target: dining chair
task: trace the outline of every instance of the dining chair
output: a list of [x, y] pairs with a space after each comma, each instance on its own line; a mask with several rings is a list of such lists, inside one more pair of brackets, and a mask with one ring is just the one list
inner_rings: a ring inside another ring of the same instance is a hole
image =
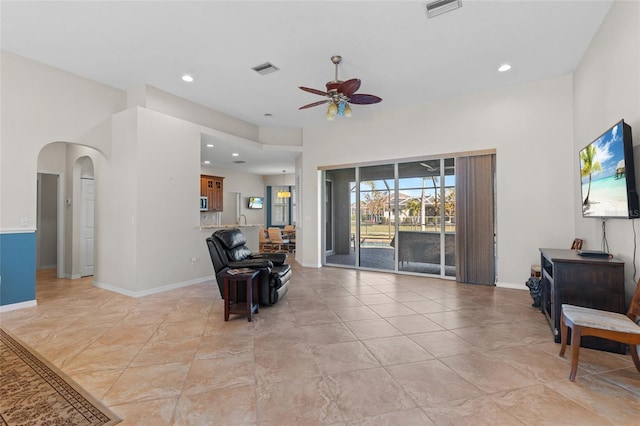
[[259, 252], [269, 252], [273, 250], [273, 245], [269, 239], [267, 237], [266, 232], [264, 228], [260, 227], [259, 230]]
[[288, 251], [288, 247], [289, 241], [288, 239], [284, 239], [281, 232], [281, 229], [276, 227], [276, 228], [271, 227], [267, 229], [268, 233], [268, 237], [272, 244], [275, 249], [277, 246], [277, 250], [284, 250]]
[[296, 230], [295, 225], [285, 225], [281, 232], [284, 238], [289, 240], [288, 247], [288, 251], [291, 252], [295, 252], [296, 242]]
[[638, 372], [640, 372], [640, 359], [638, 353], [640, 346], [640, 279], [626, 315], [618, 313], [566, 304], [562, 304], [561, 327], [561, 347], [559, 356], [563, 357], [566, 349], [569, 328], [571, 328], [571, 367], [569, 381], [575, 381], [578, 364], [581, 336], [593, 336], [624, 343], [629, 344], [631, 357]]

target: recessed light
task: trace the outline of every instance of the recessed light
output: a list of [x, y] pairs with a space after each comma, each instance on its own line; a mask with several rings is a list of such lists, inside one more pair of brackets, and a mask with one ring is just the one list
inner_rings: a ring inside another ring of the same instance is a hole
[[267, 117], [272, 117], [272, 114], [270, 113], [265, 113], [264, 116]]
[[182, 76], [182, 80], [186, 82], [193, 82], [194, 80], [194, 78], [190, 75], [186, 74]]
[[232, 153], [232, 156], [236, 157], [240, 155], [237, 153]]
[[210, 161], [206, 160], [205, 159], [204, 164], [210, 164]]
[[215, 146], [212, 144], [207, 144], [206, 146], [210, 148], [213, 148]]
[[511, 69], [511, 65], [509, 64], [502, 64], [498, 69], [499, 72], [505, 72], [510, 70]]

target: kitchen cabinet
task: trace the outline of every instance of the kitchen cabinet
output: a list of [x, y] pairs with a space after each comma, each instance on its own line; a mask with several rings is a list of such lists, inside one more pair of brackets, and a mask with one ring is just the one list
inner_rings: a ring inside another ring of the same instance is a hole
[[223, 181], [224, 177], [205, 175], [201, 175], [201, 196], [206, 196], [208, 199], [208, 211], [223, 211]]

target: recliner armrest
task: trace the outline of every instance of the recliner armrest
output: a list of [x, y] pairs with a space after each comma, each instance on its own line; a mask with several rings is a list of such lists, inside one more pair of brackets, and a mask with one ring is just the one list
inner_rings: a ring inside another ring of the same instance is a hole
[[271, 268], [275, 265], [269, 259], [259, 258], [248, 258], [250, 259], [245, 259], [241, 261], [231, 261], [227, 266], [234, 269], [237, 268], [254, 268], [258, 269]]
[[252, 254], [250, 259], [266, 259], [272, 262], [274, 266], [279, 266], [284, 264], [286, 260], [287, 254], [285, 253], [261, 253], [259, 254]]

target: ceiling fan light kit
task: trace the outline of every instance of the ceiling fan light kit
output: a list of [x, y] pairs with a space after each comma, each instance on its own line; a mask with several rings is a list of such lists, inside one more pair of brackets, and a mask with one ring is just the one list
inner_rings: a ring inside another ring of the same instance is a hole
[[301, 90], [314, 94], [327, 97], [327, 99], [302, 106], [300, 110], [324, 104], [329, 103], [326, 115], [327, 121], [333, 121], [337, 116], [350, 118], [353, 113], [350, 104], [371, 104], [380, 102], [382, 99], [378, 96], [366, 94], [358, 94], [354, 93], [360, 88], [361, 80], [356, 78], [344, 81], [338, 79], [338, 66], [342, 61], [342, 57], [338, 55], [334, 55], [330, 58], [335, 67], [335, 79], [326, 83], [327, 92], [316, 89], [300, 86]]

